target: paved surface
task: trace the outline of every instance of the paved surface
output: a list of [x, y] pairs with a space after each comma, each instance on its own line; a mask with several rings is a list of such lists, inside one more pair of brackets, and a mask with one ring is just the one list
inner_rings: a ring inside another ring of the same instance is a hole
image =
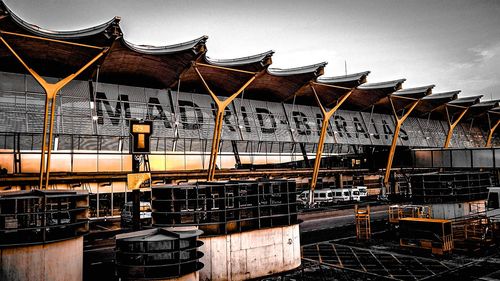
[[[120, 230], [119, 223], [110, 221], [100, 225], [93, 226], [94, 232], [90, 235], [86, 236], [84, 251], [84, 280], [114, 280], [114, 252], [115, 244], [114, 235], [127, 230]], [[299, 214], [299, 219], [303, 221], [300, 226], [301, 236], [301, 240], [307, 244], [314, 242], [325, 241], [338, 237], [345, 237], [354, 235], [354, 211], [353, 206], [337, 206], [343, 209], [313, 211], [306, 212]], [[383, 220], [387, 218], [387, 212], [388, 206], [384, 205], [371, 207], [372, 222]], [[310, 239], [304, 239], [303, 235], [307, 236]], [[346, 207], [351, 209], [344, 209]]]
[[[354, 209], [348, 209], [346, 210], [342, 210], [330, 211], [318, 213], [304, 213], [299, 215], [299, 219], [303, 221], [300, 225], [300, 232], [309, 232], [313, 231], [337, 228], [346, 226], [350, 225], [354, 225], [355, 221], [354, 216]], [[371, 221], [380, 221], [387, 220], [388, 214], [387, 216], [388, 205], [377, 206], [371, 207]]]

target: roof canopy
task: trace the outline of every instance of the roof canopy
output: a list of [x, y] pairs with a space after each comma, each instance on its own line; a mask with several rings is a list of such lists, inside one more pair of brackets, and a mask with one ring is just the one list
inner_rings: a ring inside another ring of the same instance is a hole
[[[7, 15], [0, 19], [0, 25], [1, 35], [18, 55], [32, 68], [42, 76], [64, 77], [74, 72], [84, 65], [103, 48], [109, 48], [109, 52], [95, 65], [99, 65], [99, 81], [136, 86], [145, 86], [155, 88], [165, 88], [171, 86], [185, 69], [191, 66], [191, 61], [196, 60], [206, 52], [205, 44], [207, 37], [205, 36], [179, 44], [164, 46], [152, 46], [136, 45], [126, 41], [123, 37], [120, 25], [120, 18], [116, 17], [104, 23], [84, 29], [71, 31], [55, 31], [44, 29], [23, 20], [16, 15], [0, 0], [0, 13]], [[24, 73], [28, 73], [3, 44], [0, 47], [0, 59], [4, 62], [0, 66], [0, 71]], [[96, 66], [79, 75], [79, 79], [85, 80], [94, 78], [96, 74]]]
[[416, 108], [415, 111], [417, 115], [422, 115], [427, 114], [433, 111], [451, 101], [457, 99], [458, 95], [461, 91], [449, 91], [451, 92], [434, 93], [423, 98], [419, 104]]
[[394, 92], [376, 102], [375, 106], [378, 111], [392, 111], [392, 107], [394, 106], [394, 110], [397, 112], [404, 110], [408, 106], [417, 101], [431, 94], [434, 87], [434, 85], [429, 85], [427, 86], [417, 87], [413, 88], [401, 89]]
[[[366, 82], [366, 79], [370, 72], [366, 70], [365, 72], [333, 77], [318, 77], [315, 82], [310, 82], [309, 86], [303, 87], [299, 90], [293, 98], [296, 103], [301, 104], [307, 104], [315, 100], [314, 91], [316, 92], [323, 106], [329, 107], [335, 104], [340, 97], [362, 84]], [[350, 103], [349, 99], [346, 103]]]
[[[432, 110], [432, 115], [436, 118], [441, 118], [447, 120], [448, 116], [452, 121], [457, 116], [461, 114], [464, 110], [468, 110], [473, 105], [479, 103], [482, 96], [469, 96], [471, 97], [456, 98], [448, 102], [444, 103]], [[456, 91], [457, 95], [461, 91]]]
[[469, 107], [473, 105], [478, 103], [482, 97], [482, 95], [477, 95], [479, 96], [472, 96], [460, 98], [453, 100], [447, 103], [448, 106], [463, 107]]
[[491, 111], [495, 111], [495, 109], [499, 108], [499, 100], [491, 100], [493, 101], [488, 101], [480, 102], [470, 106], [466, 117], [468, 119], [482, 117], [486, 117], [487, 119], [487, 113]]
[[[125, 40], [120, 25], [120, 17], [115, 17], [98, 25], [82, 29], [69, 31], [56, 31], [45, 29], [25, 21], [14, 13], [0, 0], [0, 35], [19, 56], [34, 70], [42, 76], [61, 78], [75, 72], [105, 48], [109, 51], [77, 78], [83, 80], [97, 79], [101, 82], [152, 88], [171, 88], [178, 87], [184, 91], [207, 92], [199, 75], [201, 75], [209, 87], [216, 95], [227, 96], [233, 94], [254, 76], [257, 78], [243, 91], [246, 98], [312, 105], [316, 104], [313, 87], [324, 106], [330, 107], [344, 94], [352, 90], [351, 95], [341, 108], [356, 110], [369, 110], [374, 104], [377, 111], [387, 112], [390, 108], [389, 97], [399, 98], [398, 103], [405, 107], [403, 100], [422, 99], [416, 110], [416, 114], [424, 114], [431, 111], [438, 111], [448, 105], [452, 107], [470, 106], [478, 102], [480, 97], [457, 98], [458, 91], [429, 95], [433, 86], [428, 86], [401, 90], [405, 79], [376, 83], [365, 84], [369, 71], [333, 77], [320, 77], [323, 73], [326, 62], [300, 67], [285, 69], [271, 68], [273, 50], [255, 55], [232, 59], [215, 59], [207, 57], [207, 35], [179, 44], [159, 46], [137, 45]], [[4, 44], [0, 42], [0, 71], [20, 73], [28, 72]], [[482, 106], [476, 110], [492, 110], [492, 107]]]
[[176, 81], [175, 86], [180, 86], [180, 89], [186, 91], [193, 91], [202, 93], [207, 92], [197, 72], [198, 71], [211, 89], [219, 96], [228, 96], [234, 93], [255, 75], [263, 73], [269, 66], [272, 62], [273, 50], [268, 52], [246, 57], [231, 59], [211, 59], [204, 56], [197, 62], [193, 63], [193, 67], [190, 67], [181, 77], [180, 81]]
[[363, 84], [356, 88], [351, 95], [349, 99], [349, 103], [347, 107], [351, 109], [358, 110], [366, 110], [391, 94], [402, 88], [402, 84], [407, 80], [405, 79], [401, 79], [397, 80], [390, 81], [384, 82]]
[[315, 81], [317, 77], [323, 74], [326, 63], [320, 63], [301, 67], [286, 69], [270, 68], [252, 84], [248, 88], [244, 93], [250, 98], [261, 99], [275, 101], [291, 101], [296, 93], [304, 87], [308, 86], [310, 82]]

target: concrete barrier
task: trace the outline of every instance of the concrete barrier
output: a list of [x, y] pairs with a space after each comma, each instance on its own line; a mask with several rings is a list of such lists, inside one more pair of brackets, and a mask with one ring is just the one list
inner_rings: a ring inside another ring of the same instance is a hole
[[204, 264], [204, 268], [200, 272], [200, 280], [245, 280], [274, 274], [294, 269], [301, 265], [301, 260], [299, 230], [299, 225], [297, 225], [270, 228], [226, 235], [199, 238], [205, 243], [200, 249], [205, 255], [199, 260]]
[[75, 281], [82, 280], [83, 272], [83, 237], [81, 236], [62, 241], [35, 245], [0, 248], [0, 280], [19, 281], [61, 281], [70, 280]]

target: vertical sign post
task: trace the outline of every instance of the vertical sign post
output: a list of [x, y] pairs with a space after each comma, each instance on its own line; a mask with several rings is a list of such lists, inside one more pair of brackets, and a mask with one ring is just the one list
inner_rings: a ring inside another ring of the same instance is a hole
[[[131, 144], [130, 153], [133, 155], [132, 160], [132, 170], [134, 174], [129, 174], [128, 179], [144, 176], [140, 172], [141, 159], [147, 159], [143, 156], [150, 153], [150, 137], [153, 132], [153, 123], [149, 120], [130, 120], [130, 134], [131, 138], [130, 143]], [[133, 203], [133, 209], [132, 213], [133, 221], [133, 229], [138, 231], [141, 227], [140, 216], [140, 190], [137, 185], [128, 187], [133, 189], [132, 193]], [[130, 185], [132, 181], [128, 180], [128, 184]], [[143, 173], [149, 175], [149, 179], [151, 177], [149, 173]], [[131, 177], [129, 176], [135, 175], [135, 177]]]

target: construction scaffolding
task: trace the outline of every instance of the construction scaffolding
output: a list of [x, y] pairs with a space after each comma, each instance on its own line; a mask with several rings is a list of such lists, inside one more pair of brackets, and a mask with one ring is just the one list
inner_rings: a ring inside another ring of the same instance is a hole
[[483, 213], [475, 215], [457, 219], [453, 221], [452, 230], [453, 228], [453, 236], [455, 248], [466, 251], [470, 253], [479, 253], [483, 250], [495, 245], [494, 229], [494, 225], [488, 217]]
[[389, 222], [392, 224], [398, 224], [401, 218], [432, 218], [432, 210], [430, 206], [420, 205], [393, 205], [389, 207], [388, 211], [389, 217]]
[[356, 234], [357, 240], [370, 240], [371, 238], [370, 212], [370, 207], [371, 206], [367, 205], [363, 208], [358, 206], [359, 205], [355, 205], [355, 214]]

